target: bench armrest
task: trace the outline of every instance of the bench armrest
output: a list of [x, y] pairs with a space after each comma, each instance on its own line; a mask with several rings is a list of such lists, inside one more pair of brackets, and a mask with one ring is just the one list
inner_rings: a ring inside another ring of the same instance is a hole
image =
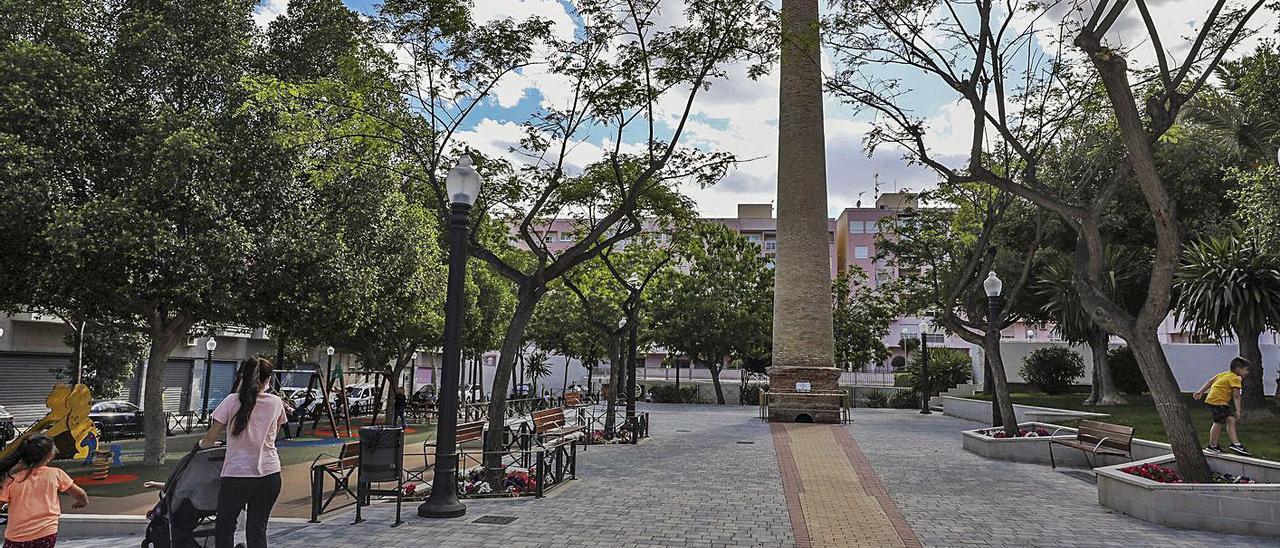
[[1064, 426], [1060, 426], [1051, 433], [1050, 437], [1056, 437], [1058, 433], [1059, 432], [1063, 430], [1069, 428]]
[[1095, 446], [1092, 452], [1096, 453], [1103, 443], [1109, 439], [1111, 438], [1107, 437], [1104, 437], [1100, 439], [1100, 440]]

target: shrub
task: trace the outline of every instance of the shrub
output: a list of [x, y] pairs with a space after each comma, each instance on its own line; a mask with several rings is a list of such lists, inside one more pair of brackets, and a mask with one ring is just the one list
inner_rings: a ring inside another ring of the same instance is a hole
[[1148, 390], [1147, 384], [1139, 369], [1131, 349], [1127, 345], [1109, 351], [1108, 355], [1115, 385], [1121, 391], [1128, 394], [1137, 395], [1144, 393]]
[[889, 400], [889, 395], [884, 391], [876, 390], [865, 393], [865, 406], [869, 408], [883, 408], [888, 406]]
[[894, 382], [893, 386], [898, 387], [909, 387], [911, 379], [907, 373], [893, 373]]
[[656, 384], [649, 387], [649, 392], [654, 403], [702, 403], [699, 391], [697, 386], [680, 386], [678, 393], [674, 385], [662, 384]]
[[[932, 394], [937, 394], [963, 383], [969, 382], [972, 378], [972, 360], [967, 353], [959, 350], [947, 348], [929, 348], [929, 371], [930, 387]], [[916, 351], [912, 356], [904, 374], [906, 385], [918, 391], [923, 390], [920, 380], [922, 351]]]
[[889, 406], [896, 409], [909, 409], [918, 408], [921, 402], [917, 396], [918, 392], [914, 390], [898, 390], [889, 397]]
[[747, 384], [744, 390], [740, 390], [740, 404], [745, 405], [759, 405], [759, 389], [763, 389], [766, 393], [769, 389], [769, 384]]
[[1036, 386], [1046, 394], [1061, 394], [1067, 392], [1076, 379], [1081, 378], [1084, 374], [1084, 362], [1080, 355], [1065, 347], [1056, 346], [1037, 349], [1024, 358], [1020, 373], [1027, 382]]

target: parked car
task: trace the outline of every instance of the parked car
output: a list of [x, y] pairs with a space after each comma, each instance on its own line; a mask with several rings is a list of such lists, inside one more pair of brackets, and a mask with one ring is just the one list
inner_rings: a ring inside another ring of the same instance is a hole
[[374, 384], [370, 383], [359, 383], [346, 386], [346, 396], [352, 415], [357, 415], [372, 412], [376, 388]]
[[437, 402], [437, 397], [435, 387], [431, 385], [425, 385], [418, 388], [411, 398], [411, 405], [429, 408], [434, 408]]
[[322, 392], [318, 389], [310, 389], [302, 387], [285, 387], [280, 390], [280, 397], [291, 404], [293, 410], [301, 409], [305, 406], [305, 411], [307, 415], [311, 415], [317, 412], [317, 409], [321, 407], [322, 403]]
[[142, 409], [128, 401], [120, 400], [110, 400], [92, 404], [90, 410], [89, 417], [99, 431], [102, 441], [131, 436], [141, 436], [144, 432]]
[[16, 436], [16, 429], [14, 423], [14, 416], [6, 410], [3, 406], [0, 406], [0, 449], [4, 448], [10, 440]]

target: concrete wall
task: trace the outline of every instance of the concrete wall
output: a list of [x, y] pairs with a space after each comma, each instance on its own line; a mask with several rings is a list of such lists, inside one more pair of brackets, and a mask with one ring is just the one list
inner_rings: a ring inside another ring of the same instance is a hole
[[[1180, 388], [1185, 392], [1193, 392], [1213, 375], [1226, 369], [1231, 359], [1238, 355], [1238, 346], [1233, 344], [1225, 345], [1177, 343], [1163, 343], [1163, 347]], [[1001, 354], [1007, 377], [1011, 383], [1025, 383], [1019, 371], [1025, 357], [1036, 349], [1054, 346], [1066, 346], [1082, 356], [1085, 364], [1085, 374], [1076, 384], [1086, 386], [1091, 384], [1092, 368], [1092, 354], [1087, 346], [1079, 345], [1073, 346], [1058, 342], [1003, 341], [1001, 345]], [[1277, 364], [1280, 360], [1280, 346], [1272, 344], [1261, 344], [1264, 366], [1264, 389], [1268, 395], [1276, 390]], [[976, 382], [982, 384], [984, 375], [982, 348], [974, 348], [974, 365]], [[1114, 343], [1112, 349], [1123, 345]]]

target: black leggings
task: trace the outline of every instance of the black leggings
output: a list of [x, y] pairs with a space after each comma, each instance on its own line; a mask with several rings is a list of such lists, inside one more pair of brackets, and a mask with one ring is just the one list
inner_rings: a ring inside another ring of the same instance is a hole
[[255, 478], [223, 477], [220, 485], [215, 526], [215, 544], [217, 548], [233, 548], [238, 519], [242, 510], [247, 504], [246, 532], [247, 548], [264, 548], [268, 546], [266, 532], [271, 511], [281, 491], [281, 478], [279, 472], [267, 476]]

